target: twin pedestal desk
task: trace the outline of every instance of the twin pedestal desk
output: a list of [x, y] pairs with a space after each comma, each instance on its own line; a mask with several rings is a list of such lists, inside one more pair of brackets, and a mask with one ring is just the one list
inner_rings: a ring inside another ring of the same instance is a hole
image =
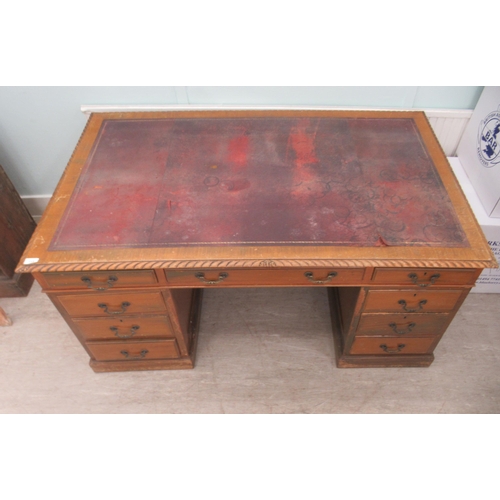
[[232, 287], [324, 287], [329, 299], [338, 367], [429, 366], [435, 348], [483, 268], [497, 266], [493, 256], [423, 112], [267, 111], [239, 111], [182, 111], [155, 113], [104, 113], [92, 114], [48, 207], [16, 270], [33, 274], [90, 356], [90, 365], [95, 372], [194, 368], [203, 288]]

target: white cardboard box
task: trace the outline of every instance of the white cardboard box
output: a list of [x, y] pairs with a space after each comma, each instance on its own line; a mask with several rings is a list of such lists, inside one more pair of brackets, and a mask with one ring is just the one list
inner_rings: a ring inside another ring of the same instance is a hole
[[[498, 262], [500, 263], [500, 218], [496, 218], [488, 217], [482, 204], [463, 167], [459, 158], [448, 158], [450, 164], [475, 215]], [[500, 293], [500, 269], [484, 269], [477, 281], [475, 286], [471, 291], [477, 293]]]
[[461, 139], [457, 149], [457, 155], [479, 197], [487, 214], [491, 217], [500, 218], [500, 87], [485, 87]]

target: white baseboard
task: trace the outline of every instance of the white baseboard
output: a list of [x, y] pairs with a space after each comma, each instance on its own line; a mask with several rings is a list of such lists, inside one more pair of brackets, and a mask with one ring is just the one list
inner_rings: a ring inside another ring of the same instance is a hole
[[456, 156], [456, 151], [461, 138], [472, 114], [474, 110], [424, 110], [435, 133], [447, 157], [451, 157]]
[[29, 195], [21, 197], [28, 210], [36, 222], [38, 223], [50, 200], [53, 195]]

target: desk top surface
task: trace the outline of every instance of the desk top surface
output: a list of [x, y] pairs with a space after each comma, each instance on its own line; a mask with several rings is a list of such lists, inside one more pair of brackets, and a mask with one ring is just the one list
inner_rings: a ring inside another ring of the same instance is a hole
[[192, 267], [226, 265], [251, 267], [263, 262], [294, 267], [304, 260], [322, 262], [329, 259], [334, 264], [368, 265], [368, 260], [380, 259], [379, 265], [395, 265], [394, 260], [427, 260], [429, 266], [465, 267], [464, 260], [472, 267], [486, 267], [491, 256], [468, 206], [423, 113], [391, 112], [245, 111], [193, 112], [93, 114], [53, 198], [21, 262], [30, 270], [55, 270], [68, 263], [82, 270], [109, 265], [121, 268], [185, 266]]

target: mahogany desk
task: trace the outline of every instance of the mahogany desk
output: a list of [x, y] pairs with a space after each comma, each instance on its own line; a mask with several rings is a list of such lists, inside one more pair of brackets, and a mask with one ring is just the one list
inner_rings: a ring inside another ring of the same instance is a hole
[[16, 270], [33, 274], [89, 354], [91, 366], [96, 371], [193, 368], [203, 287], [324, 287], [329, 294], [338, 367], [401, 366], [428, 366], [433, 360], [433, 351], [482, 269], [497, 265], [423, 112], [290, 111], [233, 111], [93, 114], [90, 118], [51, 201]]

